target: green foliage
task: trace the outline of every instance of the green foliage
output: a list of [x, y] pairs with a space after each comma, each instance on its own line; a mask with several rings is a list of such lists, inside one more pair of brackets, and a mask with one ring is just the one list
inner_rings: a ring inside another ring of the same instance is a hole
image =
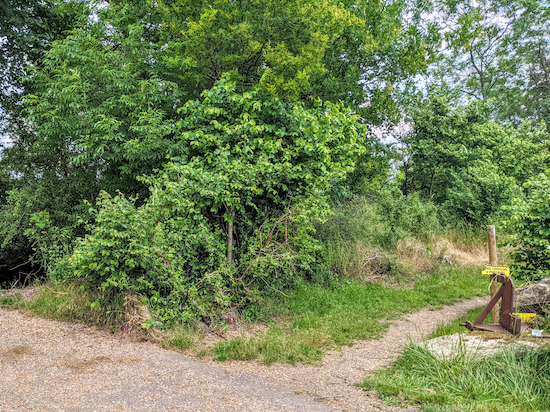
[[550, 398], [547, 389], [550, 384], [550, 354], [548, 348], [528, 348], [518, 345], [503, 349], [497, 354], [484, 359], [467, 352], [463, 344], [457, 347], [454, 354], [443, 360], [437, 358], [420, 345], [411, 344], [389, 369], [381, 370], [360, 385], [367, 390], [376, 390], [379, 397], [399, 403], [416, 403], [422, 405], [424, 410], [459, 411], [546, 411], [550, 406]]
[[550, 271], [550, 178], [548, 174], [542, 174], [524, 184], [527, 194], [525, 198], [516, 198], [509, 208], [511, 215], [508, 226], [512, 236], [510, 243], [515, 248], [512, 254], [513, 263], [512, 270], [520, 278], [532, 280], [537, 280], [547, 276]]
[[90, 234], [76, 242], [73, 253], [58, 263], [51, 273], [52, 278], [65, 279], [80, 278], [92, 289], [100, 288], [107, 295], [98, 303], [109, 304], [106, 296], [127, 291], [146, 296], [151, 307], [155, 309], [158, 320], [168, 324], [176, 317], [185, 319], [196, 316], [215, 316], [215, 310], [222, 310], [228, 306], [230, 297], [224, 288], [231, 283], [231, 272], [221, 266], [224, 249], [209, 230], [202, 216], [187, 209], [188, 203], [183, 200], [183, 205], [175, 205], [171, 208], [164, 193], [154, 194], [144, 206], [136, 207], [135, 200], [119, 195], [113, 198], [103, 192], [97, 203], [98, 208], [91, 211], [94, 221], [89, 225]]
[[547, 146], [546, 132], [537, 125], [527, 123], [518, 129], [505, 129], [487, 118], [486, 107], [480, 103], [472, 103], [464, 109], [452, 109], [444, 98], [432, 96], [426, 106], [418, 111], [415, 116], [414, 132], [405, 138], [408, 156], [405, 165], [405, 175], [402, 186], [405, 193], [419, 192], [422, 196], [432, 199], [436, 204], [441, 205], [455, 218], [479, 224], [485, 222], [487, 218], [500, 212], [502, 206], [510, 203], [512, 198], [519, 195], [520, 190], [517, 184], [521, 184], [534, 175], [546, 170], [550, 158]]
[[31, 215], [30, 222], [33, 227], [25, 231], [25, 235], [34, 242], [33, 246], [35, 253], [32, 257], [31, 263], [38, 263], [46, 272], [61, 259], [70, 252], [70, 247], [74, 233], [73, 232], [73, 227], [67, 226], [60, 228], [52, 224], [49, 213], [42, 211]]
[[[175, 110], [190, 99], [201, 99], [203, 90], [212, 88], [226, 73], [230, 73], [238, 92], [262, 93], [286, 101], [300, 101], [300, 108], [314, 108], [319, 98], [335, 103], [332, 110], [348, 114], [341, 106], [342, 102], [364, 118], [376, 123], [395, 117], [397, 112], [392, 96], [395, 83], [423, 69], [431, 46], [424, 41], [427, 37], [404, 20], [405, 4], [400, 1], [388, 5], [371, 0], [350, 3], [321, 0], [309, 4], [298, 1], [194, 1], [152, 2], [117, 0], [94, 9], [94, 19], [88, 19], [89, 9], [86, 2], [45, 1], [33, 9], [33, 2], [10, 0], [4, 7], [17, 24], [0, 26], [8, 32], [3, 47], [18, 53], [19, 60], [32, 62], [16, 75], [18, 84], [24, 85], [24, 94], [12, 105], [21, 123], [10, 125], [10, 146], [3, 150], [2, 164], [10, 181], [7, 204], [0, 213], [6, 216], [0, 228], [3, 244], [15, 246], [5, 253], [6, 257], [16, 254], [24, 261], [31, 251], [30, 239], [23, 233], [33, 225], [28, 220], [33, 213], [48, 211], [54, 227], [74, 226], [83, 200], [93, 202], [101, 189], [113, 194], [117, 190], [146, 199], [147, 185], [135, 177], [149, 175], [162, 167], [167, 157], [185, 157], [187, 140], [179, 138], [176, 124], [183, 119]], [[264, 206], [270, 218], [277, 219], [283, 212]], [[368, 153], [364, 153], [361, 170], [369, 169]], [[305, 110], [299, 122], [308, 122]], [[328, 146], [341, 156], [337, 145]], [[243, 122], [252, 133], [259, 131]], [[31, 50], [40, 57], [30, 58]], [[314, 174], [325, 174], [321, 167]], [[327, 104], [318, 110], [329, 110]], [[245, 228], [250, 234], [255, 228]]]
[[[318, 260], [333, 276], [356, 279], [363, 278], [365, 274], [375, 272], [380, 275], [389, 275], [390, 279], [410, 279], [419, 274], [409, 268], [410, 263], [403, 261], [396, 256], [396, 248], [399, 242], [408, 240], [418, 244], [425, 253], [426, 267], [436, 267], [437, 257], [431, 255], [430, 249], [433, 237], [441, 228], [438, 218], [438, 208], [429, 201], [422, 200], [416, 193], [405, 197], [396, 185], [389, 184], [372, 188], [369, 194], [353, 196], [348, 202], [333, 206], [333, 214], [317, 227], [316, 238], [320, 241], [321, 249]], [[365, 263], [377, 255], [367, 267]]]
[[20, 117], [21, 105], [21, 96], [30, 89], [25, 83], [23, 78], [31, 66], [40, 65], [44, 53], [51, 42], [65, 37], [67, 31], [85, 24], [89, 10], [86, 4], [82, 1], [67, 1], [47, 0], [42, 1], [28, 0], [5, 0], [0, 3], [0, 37], [2, 41], [0, 45], [0, 70], [2, 74], [0, 81], [0, 135], [5, 132], [18, 133], [24, 133], [24, 120]]
[[398, 240], [410, 237], [412, 237], [428, 243], [440, 227], [437, 208], [430, 200], [422, 200], [417, 193], [412, 193], [407, 196], [403, 195], [397, 186], [388, 186], [381, 190], [376, 195], [376, 202], [380, 210], [380, 215], [383, 222], [385, 222], [389, 229], [385, 243], [389, 246], [395, 246]]
[[159, 60], [160, 51], [154, 42], [155, 34], [148, 31], [146, 26], [154, 24], [144, 16], [123, 14], [74, 31], [62, 41], [54, 43], [46, 55], [42, 67], [34, 69], [28, 79], [37, 92], [25, 96], [27, 120], [36, 128], [36, 133], [19, 138], [8, 152], [11, 157], [25, 149], [28, 167], [35, 170], [46, 164], [62, 163], [69, 171], [62, 175], [67, 181], [67, 174], [74, 169], [84, 168], [86, 178], [71, 185], [83, 184], [90, 194], [85, 199], [98, 193], [97, 184], [105, 190], [123, 189], [131, 193], [146, 192], [145, 188], [136, 181], [136, 176], [151, 173], [154, 168], [161, 166], [162, 162], [171, 151], [176, 102], [185, 98], [174, 83], [159, 76], [159, 68], [151, 62]]
[[103, 191], [95, 209], [91, 209], [90, 234], [76, 243], [73, 253], [55, 267], [51, 276], [81, 278], [105, 291], [132, 291], [146, 297], [158, 320], [169, 324], [174, 318], [200, 317], [210, 320], [222, 317], [228, 306], [238, 304], [243, 296], [253, 300], [258, 289], [287, 287], [295, 281], [297, 271], [307, 269], [317, 245], [311, 234], [314, 222], [328, 213], [327, 192], [333, 182], [343, 179], [353, 166], [354, 158], [364, 150], [364, 127], [341, 105], [321, 104], [317, 110], [307, 110], [296, 104], [286, 104], [270, 99], [264, 100], [258, 92], [235, 93], [235, 84], [222, 80], [205, 93], [201, 101], [188, 101], [182, 109], [184, 119], [178, 123], [180, 156], [174, 158], [156, 174], [140, 179], [150, 187], [151, 195], [140, 207], [135, 200], [119, 195], [112, 198]]
[[397, 1], [390, 4], [369, 0], [339, 2], [330, 0], [298, 1], [277, 1], [269, 0], [232, 2], [213, 0], [198, 3], [190, 0], [158, 2], [164, 21], [163, 36], [170, 39], [163, 60], [168, 69], [182, 73], [182, 83], [194, 98], [203, 89], [207, 89], [226, 72], [231, 72], [239, 86], [239, 91], [251, 89], [259, 83], [263, 90], [284, 100], [308, 100], [312, 97], [335, 102], [341, 101], [375, 123], [396, 116], [396, 106], [392, 98], [393, 86], [400, 80], [425, 69], [428, 55], [431, 50], [430, 36], [418, 30], [405, 19], [405, 2]]
[[502, 121], [519, 124], [526, 119], [542, 120], [548, 118], [548, 79], [545, 75], [548, 53], [548, 43], [545, 35], [548, 31], [550, 19], [550, 10], [545, 2], [534, 0], [508, 1], [491, 0], [446, 0], [442, 1], [421, 2], [431, 5], [423, 24], [438, 27], [442, 35], [441, 49], [446, 51], [432, 68], [428, 81], [446, 88], [463, 99], [491, 102], [491, 114]]

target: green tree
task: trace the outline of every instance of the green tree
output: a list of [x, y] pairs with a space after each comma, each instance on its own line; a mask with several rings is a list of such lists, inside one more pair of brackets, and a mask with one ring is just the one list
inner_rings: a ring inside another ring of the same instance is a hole
[[201, 99], [188, 101], [180, 110], [182, 117], [177, 126], [180, 151], [163, 169], [142, 180], [151, 187], [151, 195], [141, 207], [122, 196], [101, 195], [88, 237], [77, 242], [73, 254], [58, 263], [53, 272], [59, 276], [77, 276], [87, 279], [93, 287], [102, 287], [105, 292], [131, 289], [146, 296], [164, 322], [180, 315], [213, 318], [221, 315], [227, 306], [241, 300], [243, 294], [253, 300], [260, 289], [289, 287], [310, 266], [317, 246], [313, 236], [313, 224], [328, 213], [328, 189], [352, 171], [355, 161], [369, 143], [359, 118], [340, 104], [318, 103], [315, 109], [304, 108], [302, 104], [283, 102], [258, 91], [237, 93], [235, 83], [223, 78], [202, 94]]
[[23, 120], [20, 117], [20, 103], [27, 86], [23, 80], [30, 66], [40, 65], [44, 52], [52, 41], [63, 38], [68, 30], [84, 25], [88, 15], [88, 10], [84, 2], [74, 1], [68, 2], [52, 0], [37, 1], [33, 0], [6, 0], [0, 3], [0, 68], [2, 75], [0, 82], [0, 133], [13, 133], [21, 130]]
[[456, 217], [475, 222], [483, 222], [489, 216], [499, 211], [502, 205], [507, 204], [518, 193], [517, 183], [521, 184], [546, 169], [550, 159], [548, 149], [547, 136], [542, 125], [526, 123], [519, 129], [510, 127], [505, 129], [493, 121], [487, 119], [487, 107], [481, 102], [472, 103], [465, 108], [452, 109], [444, 98], [434, 96], [414, 115], [414, 131], [404, 140], [408, 157], [404, 165], [405, 176], [402, 185], [405, 193], [417, 192], [443, 206]]
[[387, 3], [376, 0], [344, 1], [318, 0], [306, 2], [300, 0], [282, 1], [267, 0], [230, 2], [219, 0], [200, 2], [190, 0], [160, 1], [166, 28], [165, 35], [170, 39], [166, 41], [165, 61], [168, 68], [177, 68], [185, 87], [196, 97], [203, 89], [207, 89], [226, 72], [232, 72], [240, 90], [246, 90], [259, 83], [271, 95], [290, 100], [306, 100], [315, 97], [334, 102], [343, 101], [371, 122], [386, 120], [397, 112], [391, 93], [397, 82], [425, 69], [431, 50], [431, 34], [425, 35], [405, 19], [405, 1]]
[[538, 106], [544, 101], [540, 94], [544, 84], [544, 59], [547, 42], [546, 35], [550, 18], [550, 10], [546, 3], [534, 0], [517, 0], [511, 1], [489, 0], [476, 1], [464, 0], [451, 0], [440, 2], [433, 2], [431, 18], [427, 18], [439, 26], [444, 38], [441, 47], [441, 57], [431, 72], [428, 82], [437, 82], [450, 86], [463, 100], [481, 100], [485, 102], [491, 101], [491, 111], [486, 114], [504, 121], [512, 122], [517, 125], [524, 119], [540, 120], [544, 109]]
[[213, 0], [205, 2], [185, 1], [146, 2], [134, 0], [114, 0], [94, 11], [94, 19], [49, 44], [39, 63], [25, 68], [24, 123], [21, 132], [12, 134], [13, 145], [4, 152], [3, 162], [10, 175], [17, 176], [14, 189], [2, 211], [6, 217], [18, 215], [22, 219], [6, 219], [0, 231], [6, 246], [16, 235], [23, 241], [30, 216], [40, 211], [48, 212], [53, 225], [64, 226], [75, 220], [81, 199], [93, 200], [101, 189], [111, 192], [118, 190], [145, 198], [148, 193], [147, 186], [135, 179], [163, 166], [167, 156], [178, 156], [182, 144], [175, 126], [180, 117], [175, 109], [188, 100], [200, 99], [203, 90], [211, 88], [224, 72], [230, 72], [238, 92], [253, 91], [259, 86], [262, 92], [285, 101], [299, 101], [311, 108], [318, 97], [334, 102], [343, 101], [371, 123], [394, 117], [397, 109], [390, 94], [396, 82], [425, 68], [430, 47], [425, 36], [403, 20], [405, 10], [403, 1], [384, 4], [376, 0], [354, 2], [252, 1], [230, 2]]
[[527, 194], [525, 198], [516, 198], [510, 207], [511, 218], [508, 224], [512, 238], [510, 244], [515, 248], [511, 254], [514, 262], [512, 266], [515, 275], [521, 278], [531, 280], [537, 280], [547, 276], [550, 271], [550, 181], [548, 173], [542, 174], [534, 177], [524, 184]]
[[509, 117], [514, 119], [521, 118], [544, 120], [548, 126], [550, 119], [550, 65], [549, 61], [550, 51], [547, 34], [550, 29], [550, 7], [542, 2], [537, 2], [537, 7], [533, 6], [529, 19], [524, 19], [521, 25], [516, 24], [514, 35], [514, 47], [517, 51], [517, 55], [521, 57], [522, 69], [514, 85], [514, 99], [509, 99]]

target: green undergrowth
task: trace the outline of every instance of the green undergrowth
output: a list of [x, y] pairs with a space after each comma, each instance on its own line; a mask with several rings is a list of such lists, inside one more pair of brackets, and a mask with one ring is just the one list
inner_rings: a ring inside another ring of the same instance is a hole
[[377, 372], [359, 385], [366, 390], [373, 390], [387, 403], [403, 406], [413, 404], [421, 405], [424, 412], [470, 411], [474, 412], [529, 411], [549, 411], [550, 405], [550, 348], [538, 347], [534, 349], [513, 345], [490, 357], [484, 358], [466, 353], [463, 346], [458, 348], [454, 356], [441, 360], [422, 347], [412, 343], [391, 367]]
[[320, 360], [326, 349], [352, 344], [354, 340], [378, 338], [386, 331], [390, 320], [423, 307], [431, 306], [435, 308], [478, 295], [484, 295], [487, 291], [486, 278], [480, 275], [477, 267], [469, 269], [445, 269], [416, 282], [413, 288], [398, 289], [390, 288], [382, 284], [366, 284], [356, 281], [344, 281], [333, 287], [303, 284], [288, 293], [288, 298], [283, 298], [273, 306], [278, 307], [277, 320], [273, 320], [269, 329], [250, 338], [240, 338], [219, 342], [213, 349], [215, 361], [256, 359], [267, 364], [275, 362], [315, 362]]
[[94, 325], [100, 327], [108, 327], [112, 330], [116, 329], [116, 325], [121, 325], [123, 317], [123, 297], [119, 295], [110, 296], [109, 305], [98, 305], [98, 296], [81, 287], [78, 283], [67, 281], [51, 282], [44, 285], [35, 285], [36, 291], [33, 298], [28, 300], [21, 299], [20, 295], [4, 296], [0, 297], [0, 307], [11, 309], [17, 309], [32, 314], [57, 320], [76, 321]]

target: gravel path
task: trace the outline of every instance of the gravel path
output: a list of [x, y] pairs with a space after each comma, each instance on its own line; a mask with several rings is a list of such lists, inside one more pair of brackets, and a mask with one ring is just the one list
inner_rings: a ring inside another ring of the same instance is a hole
[[340, 350], [327, 353], [321, 366], [301, 365], [295, 367], [287, 364], [273, 364], [269, 366], [256, 363], [239, 361], [224, 362], [222, 367], [227, 370], [247, 372], [265, 378], [292, 389], [297, 393], [305, 393], [317, 400], [322, 401], [338, 410], [353, 412], [366, 411], [403, 411], [403, 409], [384, 405], [381, 400], [352, 385], [363, 380], [366, 373], [372, 372], [391, 363], [400, 350], [411, 338], [417, 340], [429, 334], [441, 324], [463, 316], [468, 310], [488, 304], [489, 297], [477, 297], [437, 310], [423, 309], [407, 316], [403, 319], [394, 323], [383, 338], [379, 340], [362, 341], [351, 347], [344, 347]]
[[124, 342], [114, 336], [83, 325], [59, 322], [24, 315], [16, 311], [0, 310], [0, 388], [0, 411], [111, 411], [116, 412], [191, 411], [348, 411], [399, 410], [384, 405], [377, 399], [350, 385], [362, 379], [365, 373], [386, 365], [407, 340], [408, 335], [417, 337], [430, 331], [441, 322], [460, 316], [469, 309], [483, 305], [487, 299], [475, 298], [437, 311], [423, 310], [415, 313], [391, 327], [385, 338], [377, 341], [367, 341], [327, 354], [321, 366], [276, 364], [268, 367], [254, 362], [199, 363], [173, 352], [161, 349], [149, 343]]

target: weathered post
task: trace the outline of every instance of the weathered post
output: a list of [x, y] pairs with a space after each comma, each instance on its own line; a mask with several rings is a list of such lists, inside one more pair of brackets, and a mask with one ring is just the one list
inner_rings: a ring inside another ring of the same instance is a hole
[[[489, 260], [489, 264], [493, 266], [498, 266], [497, 257], [496, 232], [494, 225], [487, 225], [488, 233], [488, 242]], [[495, 275], [491, 275], [491, 281], [490, 290], [491, 298], [493, 298], [497, 292], [498, 288], [498, 284], [495, 278]], [[491, 323], [499, 323], [499, 316], [498, 305], [495, 305], [491, 311]]]

